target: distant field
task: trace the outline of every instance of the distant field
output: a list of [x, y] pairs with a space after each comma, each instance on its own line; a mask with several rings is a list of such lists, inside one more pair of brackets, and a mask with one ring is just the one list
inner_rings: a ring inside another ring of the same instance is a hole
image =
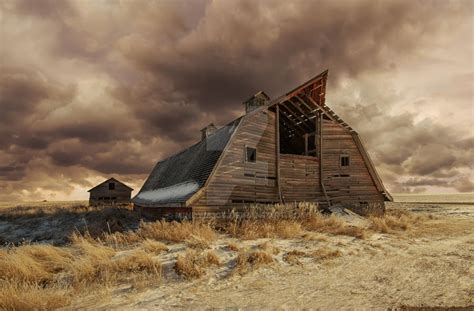
[[437, 203], [470, 203], [474, 204], [474, 193], [463, 193], [461, 194], [393, 194], [394, 200], [396, 202], [415, 202], [424, 203], [428, 202]]
[[86, 200], [79, 200], [77, 201], [45, 201], [47, 202], [42, 201], [20, 202], [0, 202], [0, 209], [3, 208], [9, 208], [19, 206], [24, 206], [45, 207], [70, 207], [76, 205], [88, 205], [88, 201]]

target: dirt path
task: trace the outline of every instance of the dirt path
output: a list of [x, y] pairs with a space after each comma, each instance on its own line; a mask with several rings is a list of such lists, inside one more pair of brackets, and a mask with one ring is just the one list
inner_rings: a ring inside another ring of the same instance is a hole
[[[179, 245], [174, 246], [165, 261], [165, 275], [161, 284], [155, 287], [136, 291], [127, 286], [113, 290], [109, 296], [89, 297], [77, 301], [73, 308], [94, 309], [150, 310], [165, 309], [239, 309], [250, 310], [273, 309], [291, 310], [298, 309], [357, 309], [386, 310], [390, 307], [407, 306], [465, 307], [474, 305], [474, 257], [474, 206], [462, 206], [463, 213], [450, 213], [442, 208], [436, 219], [428, 221], [425, 226], [396, 234], [374, 234], [364, 240], [339, 236], [325, 236], [310, 240], [271, 240], [237, 241], [224, 237], [212, 246], [225, 264], [217, 269], [210, 269], [207, 275], [200, 279], [192, 281], [183, 280], [172, 271], [172, 259], [184, 248]], [[225, 247], [230, 241], [242, 247], [254, 247], [266, 241], [280, 250], [273, 265], [255, 270], [242, 276], [233, 272], [236, 254]], [[288, 251], [297, 250], [308, 253], [322, 249], [340, 250], [341, 256], [332, 259], [298, 258], [299, 264], [290, 264], [283, 259]], [[431, 208], [430, 212], [441, 209]]]

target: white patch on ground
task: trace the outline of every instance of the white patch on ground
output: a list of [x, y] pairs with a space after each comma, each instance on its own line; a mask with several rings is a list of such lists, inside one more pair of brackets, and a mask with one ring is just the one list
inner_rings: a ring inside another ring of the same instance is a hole
[[184, 197], [194, 192], [199, 188], [199, 184], [194, 181], [190, 181], [182, 183], [167, 187], [153, 190], [145, 191], [137, 195], [137, 198], [154, 202], [156, 202], [175, 199]]

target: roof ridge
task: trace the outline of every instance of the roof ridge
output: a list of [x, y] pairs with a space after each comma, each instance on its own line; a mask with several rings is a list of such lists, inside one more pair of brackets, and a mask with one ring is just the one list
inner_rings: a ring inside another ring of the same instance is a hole
[[98, 187], [110, 181], [111, 180], [115, 180], [113, 181], [117, 182], [130, 189], [133, 191], [134, 189], [127, 185], [123, 182], [119, 180], [114, 177], [111, 177], [93, 187], [87, 191], [89, 192]]

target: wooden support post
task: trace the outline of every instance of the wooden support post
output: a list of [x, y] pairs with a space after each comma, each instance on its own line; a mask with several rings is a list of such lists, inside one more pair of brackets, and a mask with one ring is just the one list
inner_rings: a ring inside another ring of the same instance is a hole
[[319, 130], [318, 132], [319, 122], [319, 114], [317, 114], [315, 118], [315, 132], [314, 137], [315, 153], [315, 157], [320, 157], [318, 145], [318, 138]]
[[320, 147], [320, 155], [319, 159], [320, 173], [320, 182], [321, 188], [323, 192], [328, 205], [329, 206], [331, 206], [331, 203], [329, 199], [324, 185], [323, 176], [323, 121], [324, 119], [322, 113], [320, 113], [319, 123], [319, 127]]
[[276, 126], [275, 124], [276, 132], [276, 177], [277, 189], [280, 203], [283, 203], [280, 180], [280, 132], [279, 125], [280, 117], [279, 104], [277, 104], [276, 107], [276, 115], [275, 120]]

